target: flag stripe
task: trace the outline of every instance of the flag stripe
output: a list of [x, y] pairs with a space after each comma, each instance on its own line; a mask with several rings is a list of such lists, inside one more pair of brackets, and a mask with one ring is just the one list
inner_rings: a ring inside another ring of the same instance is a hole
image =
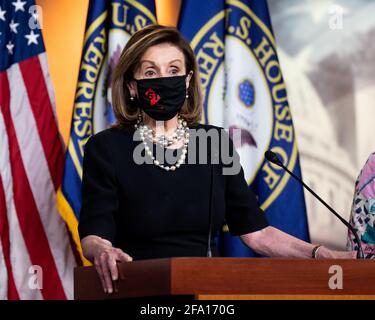
[[3, 252], [2, 245], [2, 241], [0, 241], [0, 284], [3, 284], [1, 285], [0, 286], [0, 300], [4, 300], [8, 299], [8, 289], [6, 284], [8, 283], [8, 278], [7, 269]]
[[[0, 170], [0, 234], [1, 238], [0, 245], [0, 285], [0, 299], [19, 300], [19, 296], [14, 281], [10, 259], [10, 252], [9, 229], [4, 190]], [[1, 130], [0, 134], [4, 134]], [[6, 286], [5, 284], [9, 284]]]
[[[48, 162], [48, 167], [54, 184], [55, 192], [61, 183], [64, 159], [63, 156], [63, 149], [58, 130], [56, 121], [46, 85], [42, 70], [38, 56], [35, 56], [19, 63], [19, 68], [20, 68], [29, 100], [30, 105], [35, 118], [40, 140], [41, 140], [45, 156]], [[10, 69], [14, 67], [13, 65]]]
[[[28, 268], [32, 265], [20, 227], [15, 205], [13, 194], [13, 181], [12, 177], [8, 138], [2, 113], [0, 108], [0, 145], [2, 149], [0, 153], [0, 171], [2, 175], [2, 183], [4, 191], [7, 217], [9, 229], [11, 232], [9, 233], [10, 249], [10, 258], [15, 284], [21, 299], [43, 299], [40, 290], [31, 290], [28, 286]], [[0, 87], [2, 90], [2, 96], [9, 96], [9, 93], [6, 93], [7, 89], [2, 81], [5, 78], [0, 76]]]
[[[72, 299], [73, 285], [72, 270], [76, 263], [72, 250], [68, 232], [64, 223], [56, 208], [56, 195], [52, 181], [48, 173], [48, 165], [43, 153], [43, 147], [37, 130], [37, 126], [31, 110], [30, 101], [31, 101], [27, 95], [27, 91], [23, 81], [21, 72], [17, 65], [13, 65], [7, 72], [11, 83], [17, 83], [17, 95], [11, 88], [11, 112], [16, 132], [18, 142], [21, 148], [22, 152], [21, 156], [25, 167], [25, 171], [31, 188], [32, 194], [44, 228], [52, 254], [54, 258], [63, 285], [66, 285], [65, 291]], [[26, 136], [23, 128], [29, 128], [29, 132]]]
[[[19, 91], [19, 83], [10, 81], [10, 83], [14, 83], [14, 88], [10, 87], [7, 79], [3, 72], [1, 83], [6, 85], [13, 94], [1, 101], [1, 106], [9, 142], [10, 160], [13, 179], [13, 188], [14, 198], [20, 200], [15, 202], [16, 209], [22, 233], [33, 265], [37, 265], [41, 266], [43, 270], [48, 271], [48, 281], [44, 281], [44, 285], [42, 293], [44, 298], [66, 299], [66, 298], [49, 245], [38, 211], [25, 170], [23, 159], [21, 157], [22, 152], [18, 143], [16, 132], [13, 122], [17, 123], [17, 117], [12, 119], [11, 114], [10, 106], [15, 103], [14, 99], [26, 99], [25, 95]], [[22, 127], [23, 135], [28, 136], [33, 128], [27, 126]], [[15, 63], [7, 72], [11, 80], [12, 76], [12, 70], [18, 67]], [[30, 149], [30, 146], [22, 145], [22, 147]], [[25, 108], [21, 102], [18, 107]]]
[[55, 110], [56, 103], [55, 96], [52, 83], [51, 78], [49, 71], [48, 66], [47, 56], [45, 52], [42, 53], [38, 55], [39, 61], [42, 69], [43, 75], [44, 80], [45, 78], [45, 83], [48, 91], [49, 99], [51, 103], [52, 107], [52, 111], [54, 115], [56, 123], [58, 123], [57, 119], [56, 108]]

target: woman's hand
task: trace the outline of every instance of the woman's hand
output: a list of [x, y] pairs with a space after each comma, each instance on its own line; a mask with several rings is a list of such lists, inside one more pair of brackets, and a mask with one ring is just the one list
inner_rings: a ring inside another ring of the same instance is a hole
[[83, 251], [84, 256], [88, 259], [94, 264], [97, 271], [105, 293], [109, 293], [109, 294], [113, 292], [113, 282], [111, 281], [116, 281], [118, 278], [118, 271], [116, 263], [119, 262], [128, 262], [132, 261], [132, 257], [131, 257], [120, 249], [113, 247], [111, 242], [107, 240], [94, 235], [90, 235], [82, 239], [81, 244]]

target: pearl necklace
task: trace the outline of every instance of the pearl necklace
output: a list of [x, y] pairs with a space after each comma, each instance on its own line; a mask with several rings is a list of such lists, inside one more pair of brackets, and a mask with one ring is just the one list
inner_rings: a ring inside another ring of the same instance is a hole
[[[143, 124], [141, 116], [139, 116], [137, 123], [134, 125], [135, 129], [140, 131], [140, 136], [142, 141], [145, 146], [146, 155], [150, 156], [154, 164], [163, 169], [167, 171], [174, 171], [182, 165], [185, 161], [187, 152], [187, 148], [189, 141], [189, 128], [187, 127], [187, 123], [183, 119], [179, 118], [178, 122], [179, 124], [171, 138], [169, 138], [164, 135], [156, 136], [155, 131]], [[166, 165], [162, 165], [154, 156], [152, 151], [148, 145], [147, 146], [147, 141], [161, 145], [164, 148], [173, 144], [183, 139], [183, 146], [181, 151], [181, 155], [175, 164], [170, 166]]]
[[174, 131], [171, 138], [163, 134], [157, 136], [154, 130], [143, 124], [142, 121], [141, 117], [139, 117], [136, 125], [135, 128], [139, 128], [140, 132], [140, 135], [145, 137], [146, 139], [147, 140], [153, 143], [156, 143], [163, 147], [168, 147], [183, 139], [185, 131], [185, 127], [187, 126], [187, 122], [180, 118], [178, 120], [178, 126]]

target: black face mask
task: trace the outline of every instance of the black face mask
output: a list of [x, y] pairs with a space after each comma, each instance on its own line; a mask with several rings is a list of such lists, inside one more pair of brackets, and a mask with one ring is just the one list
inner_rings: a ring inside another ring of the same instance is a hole
[[179, 76], [155, 78], [136, 80], [138, 92], [138, 98], [140, 107], [147, 115], [156, 120], [163, 121], [172, 119], [181, 109], [186, 97], [186, 82], [185, 84], [186, 75]]

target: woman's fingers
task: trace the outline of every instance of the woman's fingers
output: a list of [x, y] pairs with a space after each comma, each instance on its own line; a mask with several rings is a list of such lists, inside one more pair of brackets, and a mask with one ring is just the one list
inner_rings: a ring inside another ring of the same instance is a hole
[[119, 276], [118, 269], [116, 263], [118, 261], [123, 262], [127, 262], [132, 261], [132, 257], [131, 257], [120, 249], [111, 247], [113, 248], [105, 248], [101, 253], [96, 256], [94, 260], [94, 264], [99, 276], [102, 285], [105, 292], [109, 294], [113, 292], [113, 281], [117, 281]]
[[129, 262], [133, 261], [132, 257], [127, 254], [120, 249], [117, 249], [117, 260], [123, 262]]
[[100, 261], [101, 267], [103, 274], [104, 279], [106, 288], [107, 289], [107, 293], [112, 293], [113, 291], [113, 286], [110, 271], [108, 263], [109, 257], [109, 255], [105, 252], [100, 255]]
[[115, 256], [109, 255], [108, 258], [108, 264], [111, 275], [111, 277], [112, 281], [116, 281], [118, 278], [118, 271], [116, 263], [116, 259]]
[[132, 261], [132, 257], [125, 253], [120, 249], [115, 249], [115, 257], [114, 259], [110, 261], [110, 267], [113, 281], [117, 281], [119, 277], [119, 273], [118, 268], [116, 263], [119, 262], [128, 262]]
[[107, 290], [104, 278], [102, 269], [100, 264], [100, 260], [96, 258], [94, 260], [94, 265], [99, 276], [99, 278], [101, 282], [103, 289], [106, 294]]

